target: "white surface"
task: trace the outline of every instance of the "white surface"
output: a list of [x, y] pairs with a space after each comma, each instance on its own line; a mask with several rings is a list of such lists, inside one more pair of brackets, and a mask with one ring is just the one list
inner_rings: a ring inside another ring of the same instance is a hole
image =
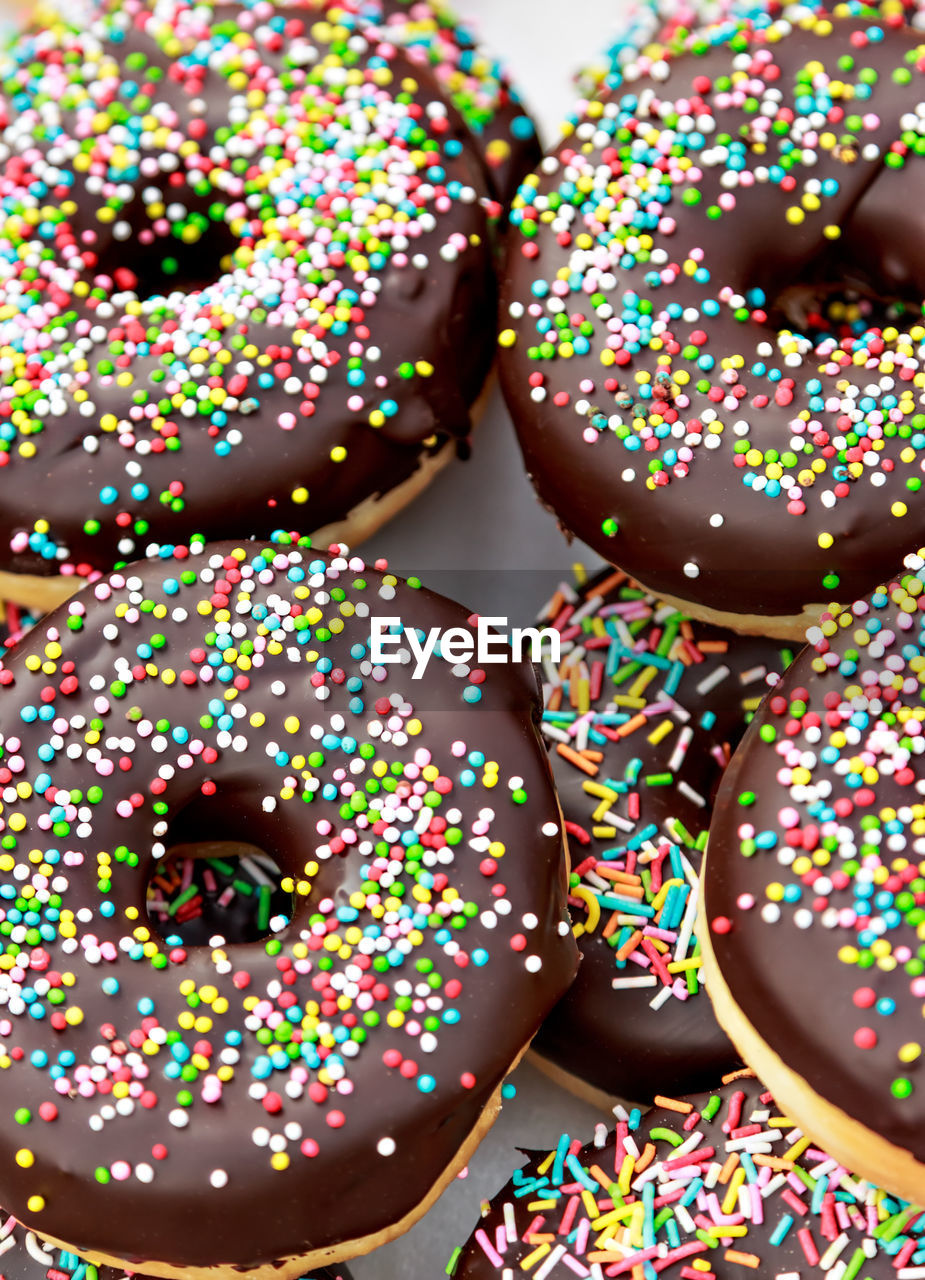
[[[540, 507], [523, 472], [515, 435], [497, 391], [475, 436], [472, 460], [449, 467], [414, 506], [362, 549], [368, 557], [385, 555], [396, 570], [419, 573], [426, 583], [482, 611], [509, 614], [514, 625], [529, 623], [555, 583], [577, 559], [591, 564], [590, 553], [576, 545], [569, 548], [552, 517]], [[480, 1201], [499, 1189], [519, 1161], [516, 1148], [554, 1145], [564, 1130], [589, 1141], [598, 1112], [556, 1088], [527, 1062], [512, 1078], [517, 1091], [471, 1164], [467, 1177], [454, 1183], [419, 1224], [399, 1240], [350, 1265], [356, 1280], [438, 1280], [455, 1245], [461, 1244], [477, 1223]], [[570, 77], [606, 44], [620, 6], [600, 0], [576, 0], [568, 6], [554, 0], [459, 0], [458, 10], [483, 34], [485, 44], [508, 64], [549, 145], [557, 135], [557, 125], [574, 100]]]

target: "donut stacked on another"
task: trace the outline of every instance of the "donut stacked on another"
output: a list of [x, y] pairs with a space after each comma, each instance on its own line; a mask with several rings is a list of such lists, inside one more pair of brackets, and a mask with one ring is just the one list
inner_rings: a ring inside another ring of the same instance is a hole
[[[463, 443], [494, 350], [490, 332], [496, 303], [489, 216], [499, 212], [488, 179], [508, 187], [530, 158], [503, 137], [525, 129], [494, 64], [479, 62], [430, 7], [318, 0], [306, 7], [275, 6], [266, 0], [192, 5], [183, 0], [112, 0], [81, 6], [24, 35], [0, 61], [0, 561], [0, 589], [7, 598], [46, 607], [89, 576], [191, 536], [268, 536], [274, 528], [299, 526], [358, 541], [400, 508]], [[454, 101], [483, 134], [472, 134]]]
[[809, 1139], [750, 1073], [739, 1073], [714, 1091], [682, 1099], [664, 1098], [645, 1116], [618, 1108], [615, 1128], [599, 1125], [593, 1141], [586, 1146], [564, 1134], [552, 1152], [527, 1152], [528, 1162], [483, 1210], [482, 1224], [447, 1267], [454, 1280], [507, 1280], [522, 1273], [539, 1280], [632, 1275], [650, 1280], [738, 1280], [745, 1275], [760, 1280], [799, 1276], [835, 1280], [914, 1280], [925, 1248], [925, 1214], [852, 1173]]
[[705, 618], [744, 630], [798, 637], [835, 592], [850, 599], [875, 586], [883, 567], [925, 540], [925, 507], [920, 494], [925, 429], [918, 398], [925, 379], [921, 309], [925, 288], [919, 217], [925, 185], [925, 62], [920, 33], [885, 19], [808, 12], [800, 23], [727, 21], [644, 55], [623, 69], [625, 84], [579, 105], [565, 138], [523, 185], [513, 208], [508, 271], [502, 292], [501, 373], [527, 465], [540, 496], [570, 531], [656, 592]]
[[700, 948], [694, 929], [702, 855], [715, 793], [727, 761], [773, 676], [791, 660], [773, 641], [744, 637], [689, 620], [671, 606], [662, 605], [619, 573], [596, 578], [579, 593], [558, 593], [541, 621], [561, 633], [561, 661], [557, 670], [548, 665], [543, 722], [572, 851], [570, 905], [583, 961], [575, 982], [544, 1023], [533, 1046], [578, 1089], [649, 1103], [655, 1094], [701, 1089], [740, 1063], [737, 1053], [717, 1024], [702, 987]]
[[925, 987], [925, 807], [922, 802], [925, 657], [925, 561], [921, 552], [907, 560], [907, 571], [851, 607], [834, 607], [754, 719], [723, 779], [714, 811], [704, 878], [703, 940], [709, 989], [719, 1021], [792, 1116], [841, 1162], [909, 1199], [925, 1204], [925, 1068], [923, 1026]]
[[[461, 1166], [496, 1115], [502, 1083], [549, 1009], [574, 977], [578, 957], [565, 912], [566, 876], [560, 816], [538, 727], [541, 706], [535, 674], [525, 662], [481, 669], [434, 658], [420, 680], [409, 661], [378, 664], [370, 649], [376, 617], [407, 630], [474, 625], [463, 608], [336, 549], [326, 556], [282, 534], [276, 544], [197, 544], [104, 578], [37, 624], [0, 666], [0, 903], [0, 1201], [32, 1230], [89, 1258], [149, 1274], [184, 1277], [238, 1271], [283, 1278], [369, 1250], [411, 1224]], [[291, 920], [257, 942], [184, 943], [145, 900], [154, 865], [171, 849], [226, 839], [255, 846], [275, 859], [294, 905]]]

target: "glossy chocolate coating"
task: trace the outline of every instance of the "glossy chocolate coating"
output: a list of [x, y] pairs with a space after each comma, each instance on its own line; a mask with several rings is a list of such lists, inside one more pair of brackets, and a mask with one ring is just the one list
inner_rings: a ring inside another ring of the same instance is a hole
[[[2, 932], [14, 964], [0, 975], [6, 1006], [0, 1037], [11, 1064], [0, 1083], [0, 1196], [26, 1224], [83, 1250], [98, 1250], [143, 1270], [146, 1260], [185, 1266], [252, 1266], [337, 1245], [386, 1229], [420, 1204], [468, 1135], [515, 1058], [576, 972], [577, 954], [566, 920], [562, 836], [549, 765], [538, 734], [539, 691], [529, 664], [494, 666], [481, 674], [434, 658], [423, 680], [413, 681], [409, 665], [373, 667], [367, 655], [372, 615], [396, 616], [417, 627], [467, 625], [461, 606], [349, 560], [297, 547], [226, 543], [160, 562], [139, 564], [83, 593], [30, 631], [0, 673], [0, 727], [4, 734], [4, 791], [4, 863], [11, 868], [35, 842], [49, 863], [30, 863], [42, 911], [9, 906]], [[272, 855], [296, 891], [292, 921], [266, 942], [177, 949], [145, 923], [145, 895], [152, 857], [204, 835], [253, 843]], [[46, 866], [62, 907], [46, 905]], [[12, 1120], [23, 1108], [33, 1117], [25, 1127]], [[29, 775], [41, 789], [23, 800]], [[73, 970], [72, 986], [54, 975]]]
[[626, 82], [579, 108], [572, 130], [523, 188], [514, 208], [502, 308], [502, 380], [538, 496], [570, 531], [654, 590], [716, 610], [743, 615], [791, 615], [838, 592], [849, 599], [873, 588], [884, 567], [925, 537], [925, 509], [918, 495], [920, 454], [906, 443], [918, 431], [916, 394], [896, 408], [921, 375], [920, 330], [892, 357], [893, 340], [849, 338], [837, 364], [780, 333], [808, 334], [810, 349], [825, 330], [811, 318], [799, 329], [791, 290], [798, 286], [821, 306], [829, 289], [859, 288], [876, 301], [903, 298], [911, 305], [896, 327], [911, 332], [925, 288], [917, 229], [922, 170], [914, 123], [924, 84], [915, 59], [919, 33], [872, 20], [816, 17], [799, 28], [778, 22], [773, 38], [738, 22], [686, 38], [687, 53], [672, 50], [647, 74], [645, 58], [622, 70]]
[[486, 182], [478, 145], [439, 83], [440, 53], [423, 47], [405, 54], [385, 28], [368, 25], [383, 9], [324, 3], [305, 10], [260, 4], [187, 8], [128, 0], [82, 12], [83, 26], [56, 26], [26, 35], [0, 68], [0, 170], [8, 211], [1, 229], [13, 250], [0, 269], [2, 371], [4, 468], [0, 481], [0, 540], [4, 567], [18, 571], [103, 570], [144, 553], [150, 543], [179, 543], [193, 536], [269, 536], [276, 528], [322, 528], [410, 477], [424, 457], [469, 434], [469, 412], [492, 358], [489, 320], [496, 306]]
[[920, 572], [892, 580], [888, 589], [828, 617], [755, 718], [726, 772], [714, 809], [705, 880], [705, 910], [718, 965], [735, 1004], [760, 1037], [815, 1092], [853, 1120], [921, 1160], [925, 1159], [925, 1080], [920, 1054], [923, 992], [921, 840], [920, 674], [923, 641]]
[[[690, 621], [629, 583], [614, 583], [612, 574], [599, 576], [582, 589], [576, 608], [598, 601], [582, 625], [563, 629], [562, 680], [576, 669], [569, 664], [568, 650], [599, 643], [595, 635], [609, 623], [614, 629], [600, 648], [586, 648], [584, 662], [605, 664], [601, 693], [589, 702], [602, 727], [588, 736], [597, 771], [592, 781], [550, 741], [552, 766], [572, 848], [572, 883], [592, 893], [620, 893], [598, 873], [611, 869], [645, 874], [644, 904], [659, 901], [658, 913], [635, 924], [669, 930], [666, 961], [678, 960], [677, 924], [664, 917], [658, 890], [668, 881], [687, 888], [683, 919], [695, 912], [703, 846], [713, 801], [730, 750], [737, 744], [772, 674], [782, 670], [788, 659], [773, 642]], [[656, 1094], [701, 1089], [739, 1064], [737, 1053], [717, 1023], [698, 979], [691, 992], [683, 969], [672, 973], [672, 996], [651, 1007], [665, 987], [637, 942], [631, 960], [618, 961], [618, 949], [635, 926], [617, 927], [604, 937], [616, 912], [602, 906], [598, 926], [588, 931], [588, 903], [574, 897], [571, 903], [582, 960], [577, 979], [541, 1027], [533, 1047], [582, 1081], [618, 1097], [649, 1103]], [[631, 690], [637, 678], [646, 686], [640, 700], [651, 714], [645, 725], [618, 739], [620, 715], [626, 724], [639, 708], [612, 701]], [[608, 806], [585, 785], [609, 786], [611, 779], [624, 789]], [[614, 653], [626, 639], [644, 659], [635, 665]], [[651, 986], [613, 989], [613, 979], [642, 977]], [[647, 681], [646, 657], [665, 664]], [[685, 959], [699, 955], [694, 940], [683, 949]], [[607, 825], [613, 814], [626, 823], [624, 830]], [[546, 685], [548, 706], [557, 686]], [[595, 823], [595, 810], [609, 810]], [[670, 681], [671, 699], [662, 692]]]
[[[567, 1280], [576, 1275], [619, 1275], [648, 1262], [655, 1274], [690, 1279], [698, 1275], [697, 1261], [720, 1280], [739, 1280], [744, 1271], [759, 1280], [794, 1274], [818, 1277], [854, 1270], [878, 1280], [896, 1277], [897, 1256], [907, 1259], [922, 1246], [923, 1213], [868, 1185], [806, 1142], [758, 1081], [744, 1073], [709, 1092], [686, 1097], [672, 1108], [660, 1106], [607, 1132], [603, 1124], [596, 1140], [576, 1152], [582, 1180], [577, 1180], [574, 1163], [553, 1163], [546, 1152], [528, 1152], [528, 1162], [490, 1203], [478, 1230], [463, 1247], [451, 1272], [455, 1280], [495, 1280], [545, 1265], [544, 1278]], [[616, 1206], [638, 1204], [635, 1232], [630, 1211], [621, 1216]], [[588, 1231], [589, 1200], [598, 1204], [593, 1227]], [[624, 1141], [635, 1143], [640, 1169], [635, 1173], [632, 1150]], [[634, 1176], [620, 1177], [626, 1159]]]

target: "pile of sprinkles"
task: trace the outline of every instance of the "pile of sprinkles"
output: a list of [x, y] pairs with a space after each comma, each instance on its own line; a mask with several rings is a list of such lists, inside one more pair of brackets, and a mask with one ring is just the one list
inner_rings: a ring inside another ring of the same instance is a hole
[[763, 705], [725, 776], [711, 825], [705, 903], [715, 957], [734, 1001], [760, 1035], [820, 1095], [887, 1140], [925, 1160], [922, 1016], [925, 1011], [925, 810], [920, 757], [925, 749], [923, 683], [925, 676], [925, 562], [921, 552], [906, 559], [907, 572], [849, 607], [835, 606], [809, 634], [810, 644]]
[[[6, 568], [87, 575], [143, 554], [150, 542], [232, 533], [228, 494], [246, 502], [248, 532], [326, 525], [413, 475], [422, 457], [469, 430], [468, 410], [490, 359], [489, 340], [467, 332], [494, 309], [486, 183], [476, 143], [438, 82], [453, 43], [427, 7], [401, 28], [415, 48], [404, 54], [390, 31], [368, 25], [383, 6], [320, 2], [303, 11], [252, 0], [230, 7], [179, 0], [122, 0], [80, 7], [26, 34], [0, 58], [0, 472]], [[500, 86], [490, 66], [485, 101], [467, 102], [469, 113], [490, 119]], [[459, 50], [462, 99], [483, 70]]]
[[616, 1107], [614, 1128], [599, 1123], [593, 1141], [585, 1146], [565, 1133], [552, 1151], [530, 1153], [529, 1161], [483, 1210], [482, 1223], [462, 1250], [457, 1250], [445, 1270], [457, 1280], [508, 1279], [525, 1275], [535, 1280], [632, 1276], [634, 1280], [655, 1280], [659, 1276], [697, 1280], [755, 1277], [779, 1280], [826, 1276], [835, 1280], [920, 1280], [925, 1254], [925, 1214], [858, 1177], [820, 1149], [788, 1117], [754, 1078], [744, 1074], [727, 1079], [717, 1091], [679, 1099], [661, 1096], [648, 1114]]
[[[511, 253], [500, 338], [503, 377], [527, 464], [541, 497], [571, 530], [657, 591], [729, 614], [797, 614], [805, 604], [870, 590], [887, 555], [919, 544], [922, 447], [925, 441], [922, 299], [925, 293], [912, 231], [896, 214], [916, 189], [925, 135], [920, 36], [893, 16], [839, 5], [832, 14], [797, 8], [789, 19], [765, 13], [732, 17], [691, 33], [684, 26], [622, 67], [615, 85], [578, 105], [560, 144], [522, 185], [511, 214]], [[844, 280], [870, 280], [855, 297]]]
[[[423, 681], [412, 682], [410, 665], [374, 665], [369, 656], [370, 619], [381, 613], [420, 628], [460, 625], [466, 610], [336, 548], [326, 556], [281, 533], [274, 544], [194, 544], [101, 580], [37, 625], [0, 666], [0, 1192], [15, 1216], [48, 1235], [115, 1257], [190, 1267], [296, 1258], [385, 1228], [418, 1205], [453, 1158], [518, 1053], [573, 976], [576, 957], [565, 915], [560, 826], [540, 737], [523, 734], [539, 695], [529, 666], [478, 669], [434, 659]], [[179, 839], [211, 825], [216, 840], [237, 839], [274, 857], [293, 902], [292, 921], [249, 945], [215, 936], [198, 946], [171, 935], [181, 898], [153, 865]], [[150, 885], [163, 892], [169, 921], [162, 929], [145, 897]]]
[[[702, 991], [700, 946], [694, 931], [701, 861], [714, 795], [730, 755], [772, 681], [793, 657], [768, 640], [740, 636], [696, 621], [652, 597], [618, 571], [596, 577], [575, 590], [564, 584], [543, 611], [541, 622], [559, 632], [560, 663], [545, 663], [543, 732], [549, 742], [572, 853], [569, 906], [584, 959], [576, 982], [540, 1031], [535, 1047], [606, 1092], [642, 1101], [667, 1088], [695, 1089], [715, 1080], [739, 1061], [702, 999], [686, 1012], [676, 1007]], [[675, 1029], [655, 1028], [653, 1019], [663, 1016]]]

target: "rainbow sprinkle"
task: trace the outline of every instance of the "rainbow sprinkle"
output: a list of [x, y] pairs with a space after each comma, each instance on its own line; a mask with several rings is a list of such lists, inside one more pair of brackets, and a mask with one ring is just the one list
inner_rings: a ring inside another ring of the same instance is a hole
[[560, 664], [545, 663], [543, 732], [550, 743], [572, 850], [570, 900], [576, 937], [591, 945], [602, 939], [613, 949], [614, 990], [641, 989], [656, 1010], [673, 997], [684, 1001], [701, 990], [700, 949], [694, 933], [700, 868], [714, 792], [730, 755], [770, 683], [792, 658], [767, 641], [742, 637], [695, 622], [616, 572], [590, 581], [578, 594], [566, 585], [551, 599], [540, 620], [560, 633]]
[[699, 1280], [756, 1275], [785, 1280], [807, 1275], [843, 1280], [889, 1277], [893, 1280], [920, 1280], [925, 1259], [925, 1214], [853, 1175], [818, 1148], [776, 1106], [770, 1094], [749, 1076], [729, 1078], [721, 1090], [684, 1099], [657, 1098], [655, 1108], [645, 1116], [618, 1106], [613, 1130], [600, 1123], [593, 1142], [585, 1146], [565, 1133], [552, 1151], [534, 1154], [497, 1197], [483, 1207], [483, 1224], [449, 1262], [446, 1272], [457, 1280], [508, 1280], [524, 1275], [533, 1280], [566, 1280], [631, 1275], [637, 1280], [654, 1280], [660, 1276]]
[[[0, 667], [0, 1078], [7, 1101], [40, 1096], [41, 1106], [13, 1106], [24, 1132], [13, 1172], [3, 1172], [6, 1202], [54, 1235], [53, 1200], [33, 1175], [76, 1131], [99, 1136], [72, 1153], [70, 1171], [101, 1184], [177, 1177], [219, 1192], [236, 1176], [234, 1166], [208, 1167], [219, 1147], [196, 1122], [227, 1094], [236, 1100], [236, 1122], [271, 1177], [324, 1153], [330, 1132], [358, 1125], [378, 1080], [406, 1094], [479, 1098], [479, 1049], [468, 1043], [466, 1002], [500, 966], [520, 976], [526, 1019], [535, 1000], [542, 1014], [571, 977], [569, 926], [553, 912], [561, 842], [553, 798], [541, 796], [542, 756], [518, 753], [524, 774], [461, 737], [446, 737], [447, 711], [469, 737], [494, 724], [497, 750], [506, 752], [519, 705], [530, 703], [529, 682], [521, 675], [439, 663], [425, 687], [368, 660], [369, 616], [379, 611], [441, 609], [456, 622], [464, 611], [436, 599], [336, 547], [329, 557], [282, 533], [274, 545], [196, 543], [102, 580], [35, 627]], [[173, 881], [156, 866], [149, 880], [148, 919], [141, 908], [148, 863], [187, 837], [184, 816], [206, 804], [221, 840], [226, 808], [235, 839], [254, 842], [285, 865], [280, 889], [294, 901], [292, 922], [246, 948], [218, 937], [193, 947], [171, 934], [199, 874], [238, 883], [233, 870], [204, 860]], [[395, 1154], [418, 1162], [386, 1115], [368, 1137], [371, 1169]], [[161, 1119], [155, 1153], [133, 1147], [128, 1120], [140, 1108]], [[531, 857], [533, 884], [519, 885], [512, 839]], [[300, 831], [297, 853], [265, 843]], [[76, 761], [86, 781], [74, 787]]]

